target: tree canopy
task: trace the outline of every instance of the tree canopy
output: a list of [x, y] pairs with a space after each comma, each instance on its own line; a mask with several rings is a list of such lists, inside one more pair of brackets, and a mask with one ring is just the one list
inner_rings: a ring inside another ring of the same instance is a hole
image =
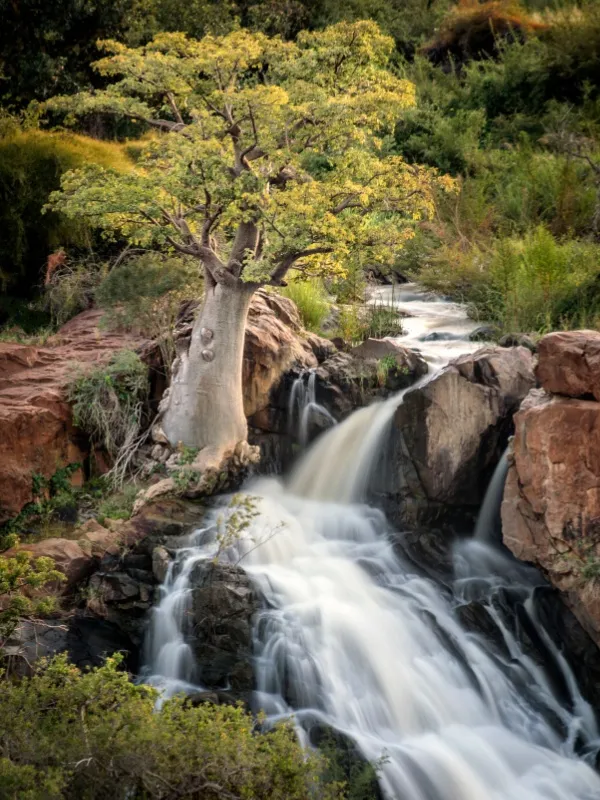
[[373, 22], [338, 23], [320, 32], [302, 32], [294, 43], [242, 30], [194, 41], [179, 33], [160, 34], [144, 47], [132, 48], [111, 40], [100, 43], [107, 56], [94, 64], [108, 84], [105, 89], [49, 100], [46, 109], [64, 113], [67, 123], [97, 111], [143, 122], [152, 132], [134, 170], [125, 174], [93, 164], [68, 173], [51, 203], [70, 217], [86, 217], [112, 235], [146, 247], [168, 248], [200, 258], [209, 281], [281, 284], [289, 267], [301, 268], [306, 274], [343, 273], [350, 260], [389, 264], [396, 250], [412, 235], [413, 222], [432, 214], [435, 188], [452, 190], [453, 182], [429, 168], [406, 164], [400, 156], [390, 154], [391, 133], [399, 116], [415, 102], [414, 86], [388, 69], [393, 43]]

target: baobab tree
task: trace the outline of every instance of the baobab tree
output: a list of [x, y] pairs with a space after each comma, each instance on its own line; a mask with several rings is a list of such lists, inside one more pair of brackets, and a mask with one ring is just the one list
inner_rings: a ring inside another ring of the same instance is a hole
[[319, 32], [303, 32], [293, 43], [241, 30], [220, 37], [208, 36], [197, 42], [181, 34], [161, 34], [144, 47], [132, 49], [111, 40], [99, 44], [108, 55], [94, 65], [108, 81], [105, 90], [54, 99], [47, 107], [72, 119], [97, 111], [141, 122], [154, 132], [131, 172], [121, 173], [91, 166], [68, 173], [51, 203], [71, 218], [83, 215], [106, 231], [141, 246], [168, 249], [197, 258], [204, 272], [205, 292], [188, 351], [174, 376], [162, 427], [172, 444], [223, 449], [245, 439], [248, 430], [243, 410], [241, 377], [245, 323], [252, 294], [261, 286], [283, 287], [290, 269], [307, 276], [343, 275], [354, 259], [387, 265], [412, 232], [415, 221], [432, 214], [435, 188], [449, 189], [453, 182], [430, 169], [408, 164], [390, 152], [390, 134], [403, 111], [415, 103], [415, 87], [387, 69], [394, 43], [373, 22], [340, 23]]

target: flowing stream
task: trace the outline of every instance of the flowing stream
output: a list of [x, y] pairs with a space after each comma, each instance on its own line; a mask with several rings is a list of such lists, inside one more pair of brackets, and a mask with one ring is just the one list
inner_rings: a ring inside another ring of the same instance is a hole
[[[255, 514], [240, 540], [219, 555], [225, 561], [240, 564], [252, 578], [265, 602], [255, 624], [256, 703], [274, 720], [294, 714], [300, 735], [317, 721], [349, 736], [368, 760], [381, 760], [379, 778], [383, 794], [395, 800], [599, 800], [600, 778], [591, 766], [600, 746], [595, 714], [582, 697], [568, 665], [537, 619], [533, 598], [541, 582], [536, 573], [491, 548], [481, 537], [456, 549], [454, 583], [449, 588], [424, 575], [399, 556], [383, 513], [363, 503], [366, 479], [389, 420], [403, 395], [361, 410], [322, 435], [304, 455], [287, 481], [263, 478], [246, 488], [255, 499]], [[167, 691], [193, 690], [191, 654], [181, 632], [190, 590], [188, 577], [196, 561], [214, 557], [216, 513], [212, 521], [192, 535], [169, 571], [149, 637], [148, 674]], [[518, 596], [529, 624], [543, 644], [548, 670], [523, 648], [501, 600], [506, 591]], [[498, 632], [494, 640], [466, 630], [460, 623], [460, 610], [477, 602]], [[472, 350], [469, 340], [437, 338], [425, 341], [429, 363], [441, 364], [444, 340], [453, 357], [460, 346]], [[424, 337], [425, 312], [411, 330], [406, 337]], [[457, 331], [448, 308], [441, 330]], [[407, 302], [435, 304], [422, 298]], [[227, 505], [219, 513], [231, 513]]]

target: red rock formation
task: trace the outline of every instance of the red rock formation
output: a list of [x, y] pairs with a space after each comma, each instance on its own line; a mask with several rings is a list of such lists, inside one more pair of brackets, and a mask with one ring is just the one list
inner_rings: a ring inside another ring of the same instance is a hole
[[593, 396], [596, 400], [600, 400], [600, 332], [583, 330], [582, 331], [556, 332], [543, 337], [539, 343], [539, 359], [536, 375], [541, 386], [549, 392], [574, 397]]
[[541, 568], [551, 584], [560, 590], [565, 601], [591, 636], [600, 646], [600, 581], [590, 575], [590, 569], [600, 560], [600, 403], [590, 399], [580, 399], [578, 395], [596, 395], [600, 380], [600, 335], [593, 332], [580, 331], [567, 334], [552, 334], [540, 340], [538, 376], [544, 387], [562, 391], [560, 395], [553, 395], [543, 389], [532, 390], [515, 417], [515, 433], [502, 510], [503, 540], [516, 556]]
[[131, 334], [104, 331], [97, 327], [103, 311], [90, 310], [79, 315], [69, 322], [42, 348], [0, 342], [0, 522], [12, 517], [33, 500], [32, 487], [32, 474], [36, 473], [49, 478], [60, 468], [72, 463], [83, 461], [87, 453], [87, 442], [73, 428], [71, 411], [64, 399], [64, 390], [75, 365], [107, 362], [114, 352], [121, 349], [135, 349], [143, 345], [145, 340]]

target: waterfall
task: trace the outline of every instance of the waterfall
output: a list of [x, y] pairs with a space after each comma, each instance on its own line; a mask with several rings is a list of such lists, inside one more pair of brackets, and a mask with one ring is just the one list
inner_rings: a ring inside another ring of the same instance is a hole
[[297, 439], [302, 448], [306, 447], [310, 441], [311, 425], [316, 422], [323, 428], [335, 425], [336, 421], [327, 409], [316, 401], [316, 373], [314, 369], [302, 374], [293, 381], [288, 407], [288, 433]]
[[[599, 800], [600, 778], [592, 768], [600, 743], [595, 715], [579, 692], [572, 671], [537, 619], [532, 598], [540, 583], [536, 572], [496, 551], [480, 539], [456, 549], [454, 586], [443, 587], [400, 557], [383, 513], [361, 502], [379, 444], [402, 395], [358, 411], [323, 435], [309, 448], [286, 483], [266, 478], [246, 487], [257, 511], [237, 541], [219, 554], [222, 560], [245, 568], [265, 602], [255, 624], [256, 707], [264, 710], [272, 721], [293, 716], [301, 733], [317, 720], [349, 736], [368, 760], [380, 762], [379, 778], [382, 791], [390, 800]], [[192, 666], [182, 632], [190, 589], [189, 576], [197, 560], [214, 558], [217, 515], [233, 513], [226, 505], [180, 550], [164, 584], [162, 599], [154, 615], [148, 645], [148, 672], [151, 682], [166, 686], [166, 694], [203, 682]], [[521, 609], [547, 651], [553, 674], [524, 650], [501, 602], [506, 592], [521, 598]], [[468, 630], [460, 623], [466, 609], [480, 609], [499, 636], [490, 638]]]
[[476, 539], [496, 543], [501, 542], [501, 524], [500, 513], [504, 488], [509, 467], [508, 456], [508, 450], [506, 450], [501, 457], [495, 470], [485, 495], [478, 517], [474, 535]]

